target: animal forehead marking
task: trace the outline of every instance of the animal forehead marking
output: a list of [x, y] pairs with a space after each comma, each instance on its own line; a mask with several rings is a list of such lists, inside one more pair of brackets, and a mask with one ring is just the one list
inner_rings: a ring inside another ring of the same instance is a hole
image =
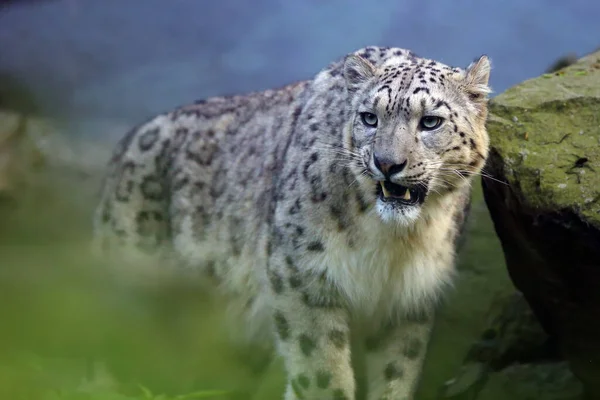
[[434, 96], [434, 93], [437, 93], [433, 87], [419, 86], [413, 89], [411, 86], [393, 88], [388, 85], [384, 85], [377, 91], [372, 103], [374, 108], [385, 106], [385, 113], [390, 116], [394, 114], [401, 113], [408, 115], [413, 111], [415, 106], [425, 109], [429, 105], [434, 110], [445, 108], [452, 113], [453, 110], [449, 103], [438, 96]]
[[421, 107], [425, 107], [426, 102], [437, 103], [437, 99], [431, 97], [432, 91], [437, 92], [436, 88], [442, 90], [446, 87], [444, 83], [445, 77], [445, 73], [454, 72], [457, 68], [452, 68], [433, 60], [419, 59], [414, 60], [408, 59], [389, 65], [384, 65], [381, 73], [378, 79], [378, 85], [375, 90], [374, 94], [374, 98], [371, 103], [374, 108], [385, 105], [385, 112], [389, 115], [399, 112], [408, 114], [411, 108], [410, 97], [414, 95], [419, 95]]

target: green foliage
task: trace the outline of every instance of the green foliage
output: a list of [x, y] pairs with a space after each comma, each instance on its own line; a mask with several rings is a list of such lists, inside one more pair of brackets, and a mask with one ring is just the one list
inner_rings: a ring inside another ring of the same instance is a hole
[[[0, 381], [0, 399], [21, 400], [187, 400], [200, 399], [231, 400], [249, 399], [248, 391], [256, 391], [255, 400], [281, 399], [284, 388], [284, 372], [280, 361], [270, 364], [265, 374], [259, 375], [263, 354], [259, 350], [232, 347], [222, 322], [226, 313], [221, 304], [210, 300], [193, 286], [127, 288], [112, 281], [102, 260], [94, 260], [88, 255], [89, 225], [92, 205], [82, 204], [76, 188], [48, 189], [38, 187], [35, 192], [18, 198], [19, 208], [0, 208]], [[436, 335], [426, 367], [420, 399], [436, 399], [439, 387], [454, 374], [469, 346], [482, 329], [488, 300], [494, 292], [491, 282], [497, 286], [506, 281], [501, 253], [478, 189], [473, 214], [472, 234], [461, 259], [461, 279], [456, 290], [450, 293], [448, 307], [440, 316]], [[259, 360], [250, 366], [240, 361]], [[54, 187], [51, 181], [46, 181], [49, 188]]]
[[148, 389], [141, 387], [143, 390], [141, 395], [137, 396], [129, 396], [109, 391], [98, 391], [90, 393], [73, 391], [55, 391], [49, 392], [43, 396], [42, 400], [185, 400], [208, 399], [216, 399], [224, 396], [229, 393], [225, 391], [201, 391], [182, 395], [170, 396], [163, 394], [154, 394]]

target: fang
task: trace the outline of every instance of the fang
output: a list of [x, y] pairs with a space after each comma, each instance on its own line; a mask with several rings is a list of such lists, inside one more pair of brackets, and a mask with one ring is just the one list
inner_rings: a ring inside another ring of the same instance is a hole
[[390, 198], [390, 194], [389, 192], [386, 188], [383, 182], [380, 182], [380, 183], [384, 197], [388, 198], [389, 196]]
[[407, 188], [403, 197], [404, 200], [409, 201], [411, 199], [411, 195], [409, 189]]

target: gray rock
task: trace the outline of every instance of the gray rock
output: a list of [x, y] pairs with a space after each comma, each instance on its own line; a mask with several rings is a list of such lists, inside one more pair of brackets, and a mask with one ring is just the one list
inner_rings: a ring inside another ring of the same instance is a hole
[[525, 364], [512, 365], [492, 375], [477, 399], [486, 400], [504, 400], [508, 399], [515, 400], [570, 400], [581, 399], [582, 391], [580, 382], [573, 376], [566, 362], [559, 363]]
[[[552, 340], [544, 331], [534, 315], [522, 294], [516, 292], [510, 295], [504, 295], [495, 299], [489, 311], [489, 324], [479, 339], [470, 349], [457, 375], [447, 382], [441, 393], [440, 398], [458, 400], [487, 400], [508, 398], [507, 390], [511, 392], [510, 398], [516, 400], [533, 398], [538, 399], [559, 399], [564, 397], [531, 397], [531, 393], [561, 393], [566, 390], [570, 394], [581, 395], [581, 384], [576, 380], [565, 362], [561, 360], [558, 349]], [[546, 378], [558, 374], [567, 388], [559, 390], [550, 386], [557, 383]], [[504, 392], [505, 398], [499, 395]]]
[[491, 138], [491, 155], [486, 169], [493, 179], [483, 178], [484, 195], [502, 245], [509, 273], [514, 284], [523, 294], [544, 330], [555, 343], [575, 374], [584, 384], [587, 397], [595, 399], [600, 397], [600, 264], [600, 52], [596, 52], [557, 72], [526, 81], [504, 92], [491, 102], [491, 113], [488, 126]]

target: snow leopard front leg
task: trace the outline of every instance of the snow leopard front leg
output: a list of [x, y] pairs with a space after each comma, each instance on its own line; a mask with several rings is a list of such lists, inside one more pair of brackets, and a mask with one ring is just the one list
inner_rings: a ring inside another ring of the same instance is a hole
[[426, 350], [433, 324], [433, 315], [429, 313], [422, 313], [417, 316], [413, 316], [384, 326], [374, 335], [367, 338], [365, 342], [368, 380], [368, 400], [413, 400], [425, 358]]
[[320, 399], [343, 400], [355, 400], [355, 382], [351, 365], [348, 312], [339, 301], [326, 276], [302, 271], [296, 265], [296, 260], [291, 256], [279, 254], [271, 257], [267, 272], [273, 299], [273, 317], [278, 351], [284, 359], [287, 372], [287, 387], [284, 400]]

